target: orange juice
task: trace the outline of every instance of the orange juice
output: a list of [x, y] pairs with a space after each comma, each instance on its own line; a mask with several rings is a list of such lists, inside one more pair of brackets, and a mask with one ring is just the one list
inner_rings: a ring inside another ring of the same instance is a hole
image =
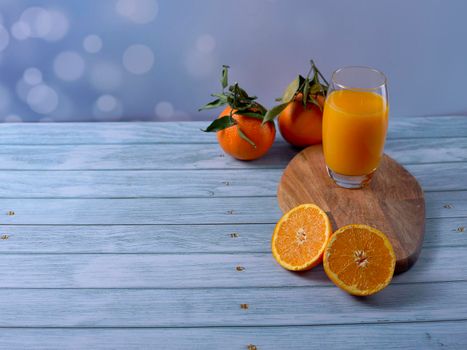
[[388, 122], [388, 106], [384, 97], [373, 92], [350, 90], [335, 90], [326, 98], [323, 116], [323, 148], [327, 166], [333, 171], [343, 175], [354, 176], [371, 174], [378, 166], [382, 157]]

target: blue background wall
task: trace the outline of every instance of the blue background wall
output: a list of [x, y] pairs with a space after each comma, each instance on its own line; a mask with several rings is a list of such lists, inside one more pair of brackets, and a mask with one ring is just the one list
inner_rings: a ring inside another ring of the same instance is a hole
[[299, 72], [306, 73], [309, 58], [313, 57], [327, 77], [335, 69], [344, 65], [370, 65], [382, 70], [388, 75], [392, 116], [467, 113], [467, 1], [449, 1], [397, 0], [385, 1], [363, 0], [352, 1], [206, 0], [101, 0], [63, 1], [0, 0], [0, 121], [52, 121], [177, 120], [210, 119], [215, 113], [206, 112], [198, 113], [197, 108], [209, 99], [209, 94], [219, 89], [218, 77], [221, 64], [232, 65], [231, 76], [270, 107], [286, 85]]

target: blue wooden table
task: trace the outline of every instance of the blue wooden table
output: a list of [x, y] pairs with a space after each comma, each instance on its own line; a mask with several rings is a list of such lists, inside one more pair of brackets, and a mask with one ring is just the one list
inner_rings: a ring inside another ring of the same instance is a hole
[[207, 123], [2, 124], [0, 127], [0, 198], [0, 349], [340, 349], [353, 348], [396, 349], [467, 348], [467, 117], [457, 116], [392, 118], [386, 149], [387, 153], [403, 164], [418, 178], [425, 192], [427, 209], [425, 242], [419, 261], [410, 271], [396, 277], [388, 288], [373, 297], [361, 299], [346, 295], [328, 280], [320, 267], [306, 273], [291, 273], [280, 268], [270, 254], [270, 239], [274, 225], [281, 215], [276, 202], [276, 188], [283, 169], [296, 152], [280, 139], [265, 158], [252, 162], [239, 162], [223, 154], [212, 135], [198, 131]]

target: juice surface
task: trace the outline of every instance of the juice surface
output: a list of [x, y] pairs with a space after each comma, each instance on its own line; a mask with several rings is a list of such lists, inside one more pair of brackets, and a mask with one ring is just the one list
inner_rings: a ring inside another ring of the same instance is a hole
[[348, 90], [335, 90], [326, 98], [323, 116], [323, 144], [324, 154], [327, 166], [336, 173], [353, 176], [370, 174], [377, 168], [382, 157], [388, 122], [388, 106], [384, 97], [372, 92]]

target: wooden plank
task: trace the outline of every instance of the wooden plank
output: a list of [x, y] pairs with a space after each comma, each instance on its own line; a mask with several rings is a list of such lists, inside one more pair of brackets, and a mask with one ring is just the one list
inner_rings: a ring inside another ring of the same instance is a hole
[[187, 145], [181, 144], [144, 144], [142, 145], [78, 145], [4, 146], [0, 148], [0, 156], [2, 160], [0, 169], [9, 170], [108, 170], [122, 170], [193, 169], [213, 169], [220, 168], [224, 169], [261, 168], [275, 168], [282, 167], [298, 152], [285, 144], [275, 144], [267, 156], [253, 162], [245, 162], [239, 161], [225, 154], [217, 144], [193, 144]]
[[[116, 199], [8, 199], [0, 202], [0, 216], [2, 224], [55, 225], [98, 225], [157, 224], [183, 224], [187, 225], [200, 224], [222, 224], [275, 223], [280, 218], [281, 214], [274, 197], [228, 197], [226, 198], [164, 198]], [[451, 192], [426, 192], [426, 218], [454, 217], [467, 217], [467, 196], [465, 191]], [[16, 215], [7, 215], [12, 210]]]
[[[160, 253], [164, 254], [177, 253], [270, 253], [270, 239], [275, 224], [271, 224], [209, 225], [191, 225], [187, 227], [183, 225], [145, 225], [79, 226], [19, 226], [9, 225], [0, 227], [0, 253], [134, 253]], [[432, 247], [467, 246], [467, 218], [456, 218], [427, 219], [425, 229], [424, 247]]]
[[200, 289], [0, 289], [0, 309], [2, 313], [0, 320], [0, 327], [184, 327], [217, 326], [251, 326], [343, 324], [456, 320], [465, 320], [467, 309], [467, 282], [442, 283], [392, 284], [380, 293], [368, 298], [356, 298], [351, 296], [334, 286], [313, 287], [253, 288], [232, 289], [228, 288]]
[[155, 344], [160, 349], [190, 350], [195, 349], [248, 349], [248, 345], [253, 345], [258, 349], [304, 349], [308, 350], [328, 348], [337, 350], [346, 349], [352, 344], [352, 348], [371, 349], [401, 349], [408, 350], [431, 349], [460, 349], [467, 348], [467, 321], [451, 322], [348, 325], [332, 326], [264, 327], [180, 328], [146, 329], [65, 329], [3, 329], [0, 333], [0, 342], [7, 350], [32, 349], [39, 350], [90, 349], [136, 350], [149, 348]]
[[1, 144], [5, 145], [46, 144], [113, 144], [117, 143], [128, 144], [155, 143], [174, 143], [174, 141], [181, 143], [210, 143], [215, 142], [215, 137], [211, 134], [201, 132], [200, 128], [205, 128], [209, 122], [130, 122], [114, 123], [37, 123], [13, 124], [1, 123], [0, 130], [2, 137]]
[[[395, 117], [391, 116], [389, 123], [388, 138], [434, 138], [445, 137], [449, 138], [456, 137], [465, 137], [467, 132], [467, 116], [463, 115], [458, 116], [440, 116], [418, 117], [414, 118], [401, 116], [402, 117]], [[464, 130], [455, 130], [458, 128], [462, 128]]]
[[432, 247], [455, 246], [463, 246], [467, 245], [467, 218], [453, 218], [431, 219], [427, 219], [425, 225], [424, 247]]
[[[2, 136], [0, 141], [2, 145], [51, 144], [110, 144], [119, 143], [124, 144], [159, 143], [216, 143], [214, 134], [206, 134], [199, 130], [208, 126], [209, 120], [201, 122], [189, 122], [143, 123], [139, 122], [125, 123], [40, 123], [12, 124], [4, 123], [0, 125], [0, 132]], [[467, 118], [463, 116], [402, 117], [391, 117], [388, 134], [388, 138], [412, 138], [467, 137]], [[280, 133], [276, 138], [280, 139]]]
[[467, 189], [467, 163], [437, 163], [433, 164], [420, 164], [406, 165], [405, 168], [411, 172], [415, 176], [425, 192], [430, 191], [442, 191], [463, 190]]
[[[123, 254], [55, 254], [51, 255], [41, 254], [5, 254], [0, 256], [0, 274], [1, 288], [227, 288], [299, 286], [328, 286], [332, 285], [320, 266], [307, 273], [292, 273], [280, 267], [269, 253], [255, 254], [227, 254]], [[396, 276], [392, 283], [440, 282], [445, 281], [467, 281], [467, 271], [458, 267], [467, 265], [467, 258], [464, 247], [452, 247], [441, 250], [427, 248], [423, 250], [418, 262], [409, 272]]]
[[[208, 170], [166, 171], [66, 171], [0, 171], [0, 198], [88, 198], [183, 197], [268, 196], [275, 197], [277, 190], [277, 185], [283, 173], [283, 169], [242, 170]], [[408, 170], [417, 178], [425, 191], [456, 190], [467, 190], [467, 163], [420, 164], [407, 166]]]
[[22, 172], [14, 171], [0, 172], [0, 197], [19, 198], [95, 198], [188, 197], [214, 197], [237, 196], [274, 196], [282, 171], [278, 169], [262, 169], [261, 171], [255, 170], [203, 170], [171, 171], [54, 171], [41, 172], [33, 171]]
[[0, 237], [5, 236], [0, 241], [0, 253], [133, 253], [188, 253], [192, 252], [205, 253], [233, 253], [270, 252], [270, 239], [275, 224], [267, 224], [259, 225], [255, 224], [233, 225], [176, 225], [137, 225], [124, 226], [117, 225], [105, 226], [0, 226]]
[[433, 138], [419, 139], [413, 138], [415, 139], [388, 139], [385, 146], [385, 152], [402, 164], [408, 164], [444, 162], [452, 162], [467, 161], [467, 138]]
[[[0, 147], [0, 170], [158, 170], [183, 169], [188, 170], [211, 169], [242, 169], [275, 168], [283, 169], [298, 151], [284, 143], [275, 143], [265, 157], [251, 162], [239, 161], [225, 154], [217, 144], [161, 144], [122, 145], [7, 145]], [[403, 164], [467, 161], [467, 138], [449, 139], [423, 139], [389, 140], [386, 146], [386, 152], [392, 157]]]

